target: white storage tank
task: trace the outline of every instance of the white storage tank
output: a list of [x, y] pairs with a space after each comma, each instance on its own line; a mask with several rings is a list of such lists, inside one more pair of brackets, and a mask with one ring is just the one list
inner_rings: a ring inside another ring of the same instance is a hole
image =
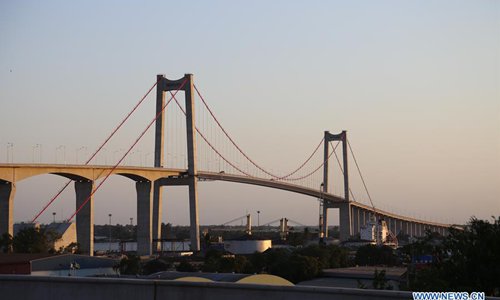
[[255, 252], [263, 252], [272, 247], [272, 240], [261, 240], [243, 239], [241, 240], [228, 240], [224, 241], [224, 248], [225, 250], [234, 254], [252, 254]]

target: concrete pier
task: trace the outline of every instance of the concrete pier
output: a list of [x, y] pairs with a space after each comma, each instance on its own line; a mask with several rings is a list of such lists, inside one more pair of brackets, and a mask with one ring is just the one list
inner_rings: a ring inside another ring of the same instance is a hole
[[94, 251], [94, 209], [93, 196], [91, 196], [94, 186], [94, 182], [89, 180], [81, 180], [79, 181], [75, 181], [76, 207], [79, 208], [86, 200], [87, 202], [76, 215], [76, 225], [77, 241], [80, 247], [79, 249], [82, 254], [93, 255]]
[[13, 210], [15, 193], [16, 189], [15, 185], [11, 182], [4, 181], [0, 180], [0, 235], [4, 233], [9, 233], [12, 237], [13, 233]]
[[152, 217], [153, 215], [152, 194], [152, 183], [149, 181], [136, 181], [137, 203], [137, 253], [140, 255], [152, 255], [153, 225]]

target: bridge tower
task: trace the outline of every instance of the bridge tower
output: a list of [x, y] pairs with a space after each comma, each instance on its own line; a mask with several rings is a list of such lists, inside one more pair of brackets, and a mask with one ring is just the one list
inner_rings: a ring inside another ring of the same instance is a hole
[[197, 156], [196, 137], [195, 118], [193, 78], [193, 74], [186, 74], [183, 78], [176, 80], [169, 80], [163, 75], [157, 75], [157, 90], [156, 115], [161, 114], [156, 120], [155, 127], [155, 147], [154, 167], [165, 167], [164, 162], [164, 136], [165, 111], [163, 108], [165, 104], [165, 92], [172, 91], [182, 90], [185, 94], [187, 148], [188, 168], [186, 176], [180, 180], [177, 178], [170, 180], [157, 180], [153, 186], [153, 220], [152, 233], [153, 239], [161, 239], [162, 185], [189, 185], [190, 231], [191, 251], [200, 251], [198, 210], [197, 177]]
[[328, 193], [328, 181], [329, 167], [328, 160], [330, 153], [329, 145], [331, 141], [342, 141], [343, 163], [344, 189], [344, 195], [345, 203], [332, 203], [326, 202], [321, 198], [322, 210], [322, 215], [320, 218], [322, 221], [322, 231], [324, 237], [328, 238], [328, 208], [339, 208], [340, 222], [339, 221], [340, 229], [340, 240], [342, 241], [347, 240], [352, 233], [351, 222], [351, 211], [349, 193], [348, 159], [347, 154], [347, 133], [345, 130], [338, 134], [332, 134], [328, 131], [324, 131], [324, 159], [323, 174], [322, 193]]

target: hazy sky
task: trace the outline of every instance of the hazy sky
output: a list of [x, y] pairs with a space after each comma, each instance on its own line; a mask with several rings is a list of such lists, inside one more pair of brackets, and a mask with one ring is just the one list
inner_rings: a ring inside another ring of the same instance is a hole
[[[63, 161], [63, 144], [68, 164], [91, 153], [154, 82], [159, 72], [174, 80], [192, 72], [196, 83], [224, 125], [251, 156], [273, 170], [291, 170], [301, 162], [321, 139], [324, 130], [335, 132], [347, 130], [376, 206], [401, 214], [435, 221], [461, 223], [474, 215], [483, 219], [500, 213], [500, 1], [458, 1], [182, 1], [82, 1], [0, 1], [0, 162], [6, 162], [13, 142], [15, 162], [32, 162], [41, 156], [43, 162]], [[318, 199], [275, 190], [237, 184], [208, 182], [200, 184], [200, 223], [220, 224], [249, 212], [253, 214], [260, 210], [261, 223], [284, 217], [306, 224], [317, 224]], [[116, 175], [95, 196], [95, 223], [107, 223], [109, 213], [113, 213], [113, 223], [128, 223], [130, 217], [136, 217], [134, 183]], [[28, 220], [44, 205], [66, 180], [53, 175], [44, 175], [18, 182], [14, 212], [16, 221]], [[107, 148], [106, 160], [111, 160], [132, 143], [154, 115], [154, 100], [151, 96], [136, 116]], [[187, 187], [165, 188], [164, 221], [179, 224], [188, 224]], [[71, 187], [41, 219], [42, 223], [51, 220], [53, 211], [62, 220], [75, 210], [74, 191]], [[138, 146], [137, 158], [152, 160], [153, 136], [149, 133]], [[364, 195], [353, 179], [354, 194]], [[332, 212], [331, 224], [338, 223], [338, 217]]]

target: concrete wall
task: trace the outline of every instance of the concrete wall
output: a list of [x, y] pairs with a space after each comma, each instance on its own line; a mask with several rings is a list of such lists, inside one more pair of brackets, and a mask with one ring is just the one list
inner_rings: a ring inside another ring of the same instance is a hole
[[51, 299], [94, 300], [107, 300], [111, 299], [130, 300], [191, 299], [203, 300], [208, 299], [236, 299], [240, 300], [253, 299], [271, 299], [275, 300], [286, 299], [294, 300], [315, 299], [344, 299], [348, 300], [361, 299], [412, 299], [411, 292], [363, 290], [357, 289], [295, 286], [291, 287], [257, 285], [215, 282], [210, 283], [185, 282], [134, 279], [67, 277], [40, 277], [19, 275], [15, 276], [5, 275], [0, 275], [0, 294], [3, 299], [26, 299], [47, 300]]

